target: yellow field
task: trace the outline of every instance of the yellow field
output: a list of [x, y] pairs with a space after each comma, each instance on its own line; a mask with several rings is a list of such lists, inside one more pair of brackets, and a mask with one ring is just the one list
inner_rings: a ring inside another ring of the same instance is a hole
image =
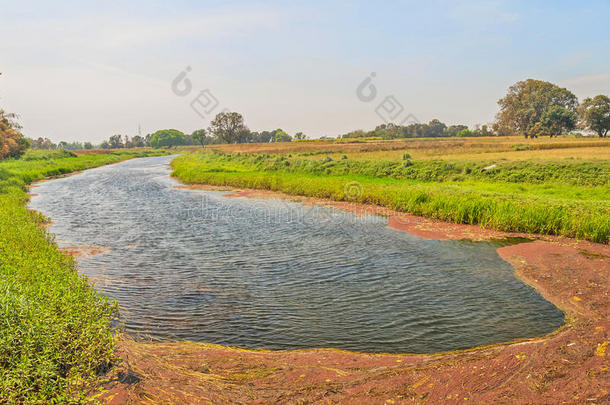
[[551, 139], [525, 139], [521, 137], [488, 137], [484, 138], [430, 138], [399, 140], [369, 140], [365, 141], [349, 140], [316, 140], [301, 142], [217, 145], [205, 146], [208, 148], [227, 153], [264, 153], [297, 154], [314, 157], [324, 154], [337, 159], [346, 154], [350, 159], [383, 160], [401, 160], [404, 153], [408, 153], [415, 159], [477, 160], [492, 161], [498, 160], [513, 161], [536, 159], [537, 160], [560, 160], [569, 159], [598, 161], [603, 160], [610, 160], [610, 139], [601, 139], [596, 137], [582, 138], [573, 138], [563, 137]]

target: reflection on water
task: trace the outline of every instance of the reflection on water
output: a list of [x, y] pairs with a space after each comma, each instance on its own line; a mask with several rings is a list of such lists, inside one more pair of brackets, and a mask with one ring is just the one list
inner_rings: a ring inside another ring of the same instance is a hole
[[30, 206], [56, 221], [50, 229], [64, 245], [89, 245], [110, 247], [110, 253], [78, 260], [81, 269], [103, 293], [119, 301], [122, 320], [128, 333], [166, 339], [183, 339], [255, 348], [286, 349], [318, 347], [333, 347], [362, 351], [405, 352], [429, 352], [457, 349], [548, 333], [562, 324], [564, 314], [514, 277], [511, 266], [497, 256], [495, 243], [425, 240], [386, 227], [386, 219], [375, 216], [361, 217], [326, 208], [305, 206], [292, 202], [225, 197], [223, 192], [175, 189], [176, 182], [168, 176], [170, 157], [155, 157], [128, 161], [41, 184]]

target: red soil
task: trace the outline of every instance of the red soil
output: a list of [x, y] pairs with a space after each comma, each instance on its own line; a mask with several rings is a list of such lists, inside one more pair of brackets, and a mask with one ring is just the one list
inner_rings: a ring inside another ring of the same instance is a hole
[[[326, 349], [287, 351], [246, 350], [194, 342], [142, 343], [119, 337], [119, 364], [109, 375], [100, 399], [108, 403], [368, 403], [387, 404], [418, 403], [474, 403], [539, 404], [572, 403], [602, 404], [610, 401], [610, 364], [607, 353], [610, 340], [610, 246], [562, 238], [527, 235], [538, 240], [497, 249], [500, 256], [514, 265], [516, 276], [536, 288], [542, 295], [566, 313], [566, 325], [550, 335], [539, 338], [475, 348], [470, 350], [426, 355], [398, 354], [369, 354]], [[486, 240], [509, 235], [476, 227], [444, 223], [390, 211], [386, 209], [298, 197], [289, 197], [309, 203], [318, 203], [362, 214], [374, 212], [389, 216], [389, 226], [426, 238]], [[239, 196], [261, 196], [261, 192], [250, 191]], [[268, 197], [283, 196], [278, 193], [262, 193]]]
[[110, 249], [105, 247], [95, 246], [72, 246], [68, 247], [62, 247], [58, 249], [68, 255], [76, 257], [88, 257], [100, 254], [104, 254], [110, 252]]

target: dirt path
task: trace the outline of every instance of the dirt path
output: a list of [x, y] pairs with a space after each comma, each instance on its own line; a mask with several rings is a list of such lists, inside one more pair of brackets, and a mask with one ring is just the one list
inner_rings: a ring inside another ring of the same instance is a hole
[[[371, 404], [435, 403], [573, 403], [604, 404], [610, 402], [610, 363], [608, 359], [610, 336], [610, 246], [562, 238], [533, 236], [535, 241], [499, 248], [498, 253], [513, 265], [517, 276], [537, 289], [546, 298], [566, 313], [567, 325], [550, 335], [541, 338], [476, 348], [471, 350], [428, 355], [355, 353], [336, 350], [260, 351], [189, 342], [141, 343], [119, 338], [119, 364], [109, 376], [100, 399], [110, 404], [139, 403], [363, 403]], [[236, 196], [248, 197], [282, 197], [314, 204], [320, 204], [363, 214], [377, 213], [387, 215], [389, 226], [426, 238], [485, 240], [509, 235], [472, 226], [448, 224], [374, 207], [247, 190]]]

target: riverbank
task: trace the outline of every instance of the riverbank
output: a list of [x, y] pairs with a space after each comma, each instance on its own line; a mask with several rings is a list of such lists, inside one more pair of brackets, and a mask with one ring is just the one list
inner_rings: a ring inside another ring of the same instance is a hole
[[[566, 312], [569, 323], [563, 329], [542, 338], [501, 344], [458, 352], [429, 355], [393, 355], [354, 353], [335, 350], [257, 351], [188, 342], [148, 343], [134, 342], [124, 337], [117, 337], [118, 363], [106, 377], [101, 396], [95, 387], [89, 391], [93, 397], [108, 403], [153, 403], [182, 402], [193, 403], [260, 402], [320, 402], [391, 403], [455, 401], [496, 402], [579, 402], [584, 398], [594, 404], [605, 400], [608, 377], [606, 350], [608, 339], [608, 274], [610, 270], [608, 246], [562, 238], [533, 236], [538, 240], [499, 249], [500, 255], [513, 264], [519, 277], [536, 288], [549, 300]], [[368, 205], [291, 196], [257, 190], [237, 190], [234, 197], [285, 197], [311, 204], [322, 204], [363, 214], [376, 213], [387, 216], [393, 227], [435, 239], [467, 239], [484, 240], [504, 237], [510, 234], [477, 227], [444, 223]]]
[[[566, 313], [566, 324], [557, 331], [543, 337], [504, 343], [462, 351], [427, 355], [355, 353], [331, 349], [284, 351], [249, 350], [192, 342], [135, 342], [123, 336], [118, 342], [122, 362], [111, 374], [100, 399], [114, 405], [131, 401], [135, 403], [177, 402], [200, 403], [267, 403], [271, 402], [304, 403], [348, 402], [353, 403], [437, 403], [441, 401], [484, 403], [542, 403], [577, 402], [602, 403], [608, 399], [607, 385], [610, 380], [606, 352], [610, 336], [610, 307], [608, 293], [610, 282], [610, 246], [558, 237], [522, 234], [532, 241], [499, 248], [497, 253], [514, 266], [517, 277], [536, 288], [544, 297]], [[234, 197], [287, 198], [309, 204], [319, 204], [362, 214], [378, 213], [388, 217], [389, 225], [421, 237], [436, 239], [462, 239], [489, 240], [516, 235], [467, 225], [451, 224], [413, 216], [379, 207], [294, 196], [257, 190], [233, 190]], [[195, 185], [189, 187], [220, 189], [213, 186]]]
[[275, 191], [296, 196], [303, 196], [372, 205], [446, 222], [475, 225], [491, 230], [564, 236], [608, 244], [610, 236], [610, 165], [606, 162], [558, 162], [550, 161], [504, 162], [495, 165], [488, 161], [473, 162], [464, 160], [449, 161], [425, 160], [414, 161], [407, 157], [403, 161], [350, 159], [347, 155], [340, 159], [303, 156], [283, 155], [219, 153], [201, 151], [182, 155], [172, 162], [173, 176], [185, 183]]
[[[388, 226], [423, 238], [453, 240], [457, 239], [488, 240], [510, 237], [526, 237], [529, 241], [499, 248], [498, 254], [513, 265], [517, 277], [534, 288], [566, 314], [566, 324], [548, 336], [503, 343], [461, 351], [431, 354], [367, 354], [328, 349], [284, 351], [247, 350], [193, 342], [142, 343], [121, 337], [119, 345], [123, 362], [114, 370], [101, 398], [109, 403], [139, 402], [238, 403], [370, 403], [389, 404], [412, 403], [604, 403], [610, 399], [607, 387], [610, 380], [607, 349], [610, 341], [610, 249], [609, 245], [557, 236], [505, 231], [468, 224], [450, 223], [394, 210], [390, 207], [345, 200], [347, 179], [338, 177], [335, 188], [323, 189], [330, 183], [320, 184], [321, 193], [302, 197], [303, 183], [316, 176], [295, 175], [286, 189], [285, 173], [236, 170], [233, 156], [228, 156], [228, 166], [208, 161], [205, 170], [192, 161], [177, 177], [192, 183], [206, 182], [211, 184], [189, 184], [180, 188], [226, 190], [234, 197], [281, 198], [345, 210], [363, 215], [378, 214], [388, 217]], [[567, 189], [556, 183], [549, 186], [555, 204]], [[243, 189], [243, 184], [255, 184], [262, 187]], [[581, 191], [591, 193], [599, 189], [584, 187]]]
[[0, 320], [0, 332], [0, 403], [67, 403], [85, 400], [85, 394], [97, 380], [97, 376], [108, 369], [114, 358], [115, 342], [112, 333], [111, 324], [116, 314], [116, 304], [93, 291], [86, 278], [77, 275], [73, 258], [59, 251], [53, 239], [43, 228], [49, 219], [26, 208], [29, 197], [26, 192], [29, 184], [44, 178], [59, 176], [136, 157], [158, 154], [164, 152], [126, 151], [80, 156], [64, 151], [51, 151], [43, 153], [28, 153], [21, 159], [11, 159], [0, 162]]

